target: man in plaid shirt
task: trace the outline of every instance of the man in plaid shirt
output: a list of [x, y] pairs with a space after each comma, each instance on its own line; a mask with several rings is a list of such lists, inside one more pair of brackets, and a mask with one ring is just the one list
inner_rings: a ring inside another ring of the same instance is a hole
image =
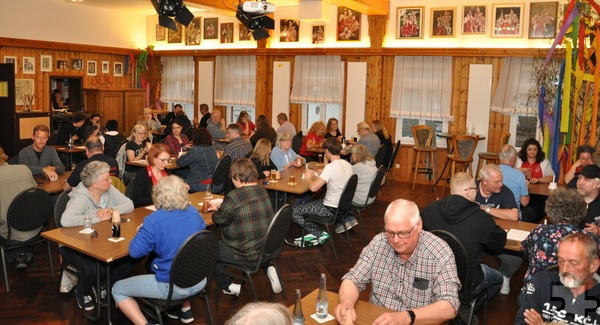
[[372, 282], [370, 302], [397, 311], [381, 314], [373, 324], [386, 324], [441, 323], [454, 318], [460, 305], [458, 294], [460, 285], [453, 253], [445, 241], [430, 233], [422, 230], [422, 223], [417, 205], [410, 201], [399, 199], [388, 205], [384, 219], [385, 231], [375, 236], [368, 246], [364, 248], [356, 264], [343, 278], [339, 293], [339, 303], [335, 310], [336, 319], [341, 323], [345, 322], [346, 317], [351, 317], [355, 321], [357, 317], [354, 306], [359, 297], [359, 292], [366, 288], [367, 283]]

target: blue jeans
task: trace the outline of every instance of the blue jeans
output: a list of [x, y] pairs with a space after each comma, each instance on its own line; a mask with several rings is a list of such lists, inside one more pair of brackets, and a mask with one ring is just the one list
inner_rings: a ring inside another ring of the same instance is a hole
[[483, 278], [482, 282], [471, 290], [472, 293], [477, 293], [483, 290], [486, 290], [488, 299], [490, 299], [498, 294], [500, 290], [501, 286], [503, 282], [503, 275], [499, 271], [484, 264], [480, 264], [483, 272]]
[[[161, 299], [166, 299], [169, 291], [169, 283], [162, 282], [158, 282], [154, 274], [148, 274], [130, 277], [119, 281], [114, 284], [112, 288], [112, 293], [114, 300], [118, 303], [129, 297], [139, 297]], [[194, 295], [201, 291], [206, 286], [206, 278], [199, 283], [191, 287], [183, 288], [174, 285], [173, 290], [172, 299], [184, 299]]]

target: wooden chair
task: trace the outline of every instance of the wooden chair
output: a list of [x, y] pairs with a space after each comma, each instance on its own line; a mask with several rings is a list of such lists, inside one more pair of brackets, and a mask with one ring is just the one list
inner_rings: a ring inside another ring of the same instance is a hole
[[[456, 164], [464, 165], [463, 171], [467, 172], [467, 168], [469, 170], [469, 174], [473, 175], [472, 165], [474, 152], [476, 148], [479, 139], [477, 135], [472, 135], [463, 134], [459, 135], [453, 135], [451, 142], [452, 142], [452, 153], [447, 154], [445, 164], [451, 164], [446, 179], [446, 183], [456, 173]], [[443, 186], [442, 197], [445, 191], [446, 186]]]
[[[482, 161], [485, 161], [485, 164], [491, 163], [498, 164], [499, 162], [499, 157], [498, 153], [490, 152], [481, 152], [479, 153], [478, 154], [479, 160], [477, 166], [475, 177], [475, 178], [479, 178], [479, 173], [484, 164], [482, 164]], [[511, 135], [510, 133], [505, 133], [502, 137], [502, 145], [506, 145]]]
[[[391, 158], [386, 168], [385, 174], [390, 176], [391, 178], [391, 171], [394, 166], [395, 162], [396, 159], [401, 147], [401, 140], [398, 140], [396, 143], [394, 148], [392, 152]], [[388, 185], [389, 188], [390, 184], [389, 186], [390, 181], [389, 180], [385, 180]]]
[[[414, 192], [416, 179], [418, 173], [427, 174], [430, 181], [435, 177], [435, 164], [436, 166], [435, 158], [437, 149], [435, 146], [435, 134], [433, 126], [421, 125], [412, 125], [412, 132], [415, 145], [413, 146], [414, 156], [412, 171], [413, 173], [413, 184], [412, 189]], [[429, 154], [429, 162], [423, 162], [426, 163], [419, 168], [421, 153]]]

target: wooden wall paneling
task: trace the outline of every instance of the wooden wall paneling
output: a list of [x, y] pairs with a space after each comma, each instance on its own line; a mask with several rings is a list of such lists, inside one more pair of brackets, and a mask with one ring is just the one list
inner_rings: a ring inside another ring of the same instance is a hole
[[[100, 112], [99, 111], [99, 91], [93, 90], [84, 90], [84, 100], [86, 112], [89, 114], [96, 113]], [[121, 123], [122, 125], [122, 120], [118, 120], [120, 125]], [[105, 122], [109, 119], [104, 119]]]
[[100, 114], [104, 116], [104, 120], [114, 119], [118, 121], [124, 121], [123, 116], [124, 116], [123, 109], [123, 91], [103, 91], [100, 95], [100, 100], [99, 104], [100, 108]]
[[131, 133], [131, 126], [136, 124], [138, 119], [142, 114], [145, 104], [146, 91], [143, 89], [130, 89], [123, 92], [123, 103], [124, 119], [124, 123], [120, 123], [121, 126], [120, 130], [123, 130], [124, 134], [127, 136]]
[[270, 122], [271, 110], [272, 87], [270, 88], [268, 87], [272, 74], [272, 62], [270, 65], [269, 62], [271, 62], [270, 57], [264, 56], [256, 56], [256, 99], [255, 97], [256, 105], [256, 117], [259, 115], [266, 115]]

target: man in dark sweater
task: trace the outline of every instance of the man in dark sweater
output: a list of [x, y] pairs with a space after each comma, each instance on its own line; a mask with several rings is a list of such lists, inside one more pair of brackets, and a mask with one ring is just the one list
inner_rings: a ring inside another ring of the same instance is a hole
[[57, 144], [63, 146], [64, 146], [69, 139], [72, 139], [74, 143], [82, 143], [85, 139], [85, 129], [84, 125], [86, 116], [86, 114], [82, 112], [75, 112], [71, 122], [61, 126], [57, 138]]
[[506, 232], [496, 224], [492, 216], [481, 209], [475, 201], [476, 189], [475, 181], [471, 175], [461, 172], [454, 175], [450, 181], [451, 195], [441, 200], [436, 201], [425, 207], [422, 213], [423, 226], [425, 230], [445, 230], [456, 236], [466, 248], [470, 262], [470, 283], [462, 286], [468, 285], [469, 292], [474, 293], [487, 290], [488, 300], [498, 293], [503, 282], [503, 276], [499, 271], [481, 263], [485, 250], [492, 253], [500, 253], [506, 242]]
[[200, 105], [200, 112], [202, 115], [198, 127], [201, 128], [205, 128], [207, 127], [207, 123], [211, 116], [211, 114], [212, 113], [208, 112], [209, 108], [207, 104], [204, 103]]
[[85, 142], [86, 152], [88, 159], [84, 160], [77, 164], [71, 175], [69, 177], [63, 184], [63, 189], [67, 190], [78, 185], [81, 180], [80, 176], [86, 164], [93, 161], [102, 161], [107, 163], [110, 167], [109, 174], [112, 176], [119, 177], [119, 171], [118, 164], [115, 158], [106, 156], [103, 151], [103, 145], [101, 141], [98, 137], [92, 136]]

